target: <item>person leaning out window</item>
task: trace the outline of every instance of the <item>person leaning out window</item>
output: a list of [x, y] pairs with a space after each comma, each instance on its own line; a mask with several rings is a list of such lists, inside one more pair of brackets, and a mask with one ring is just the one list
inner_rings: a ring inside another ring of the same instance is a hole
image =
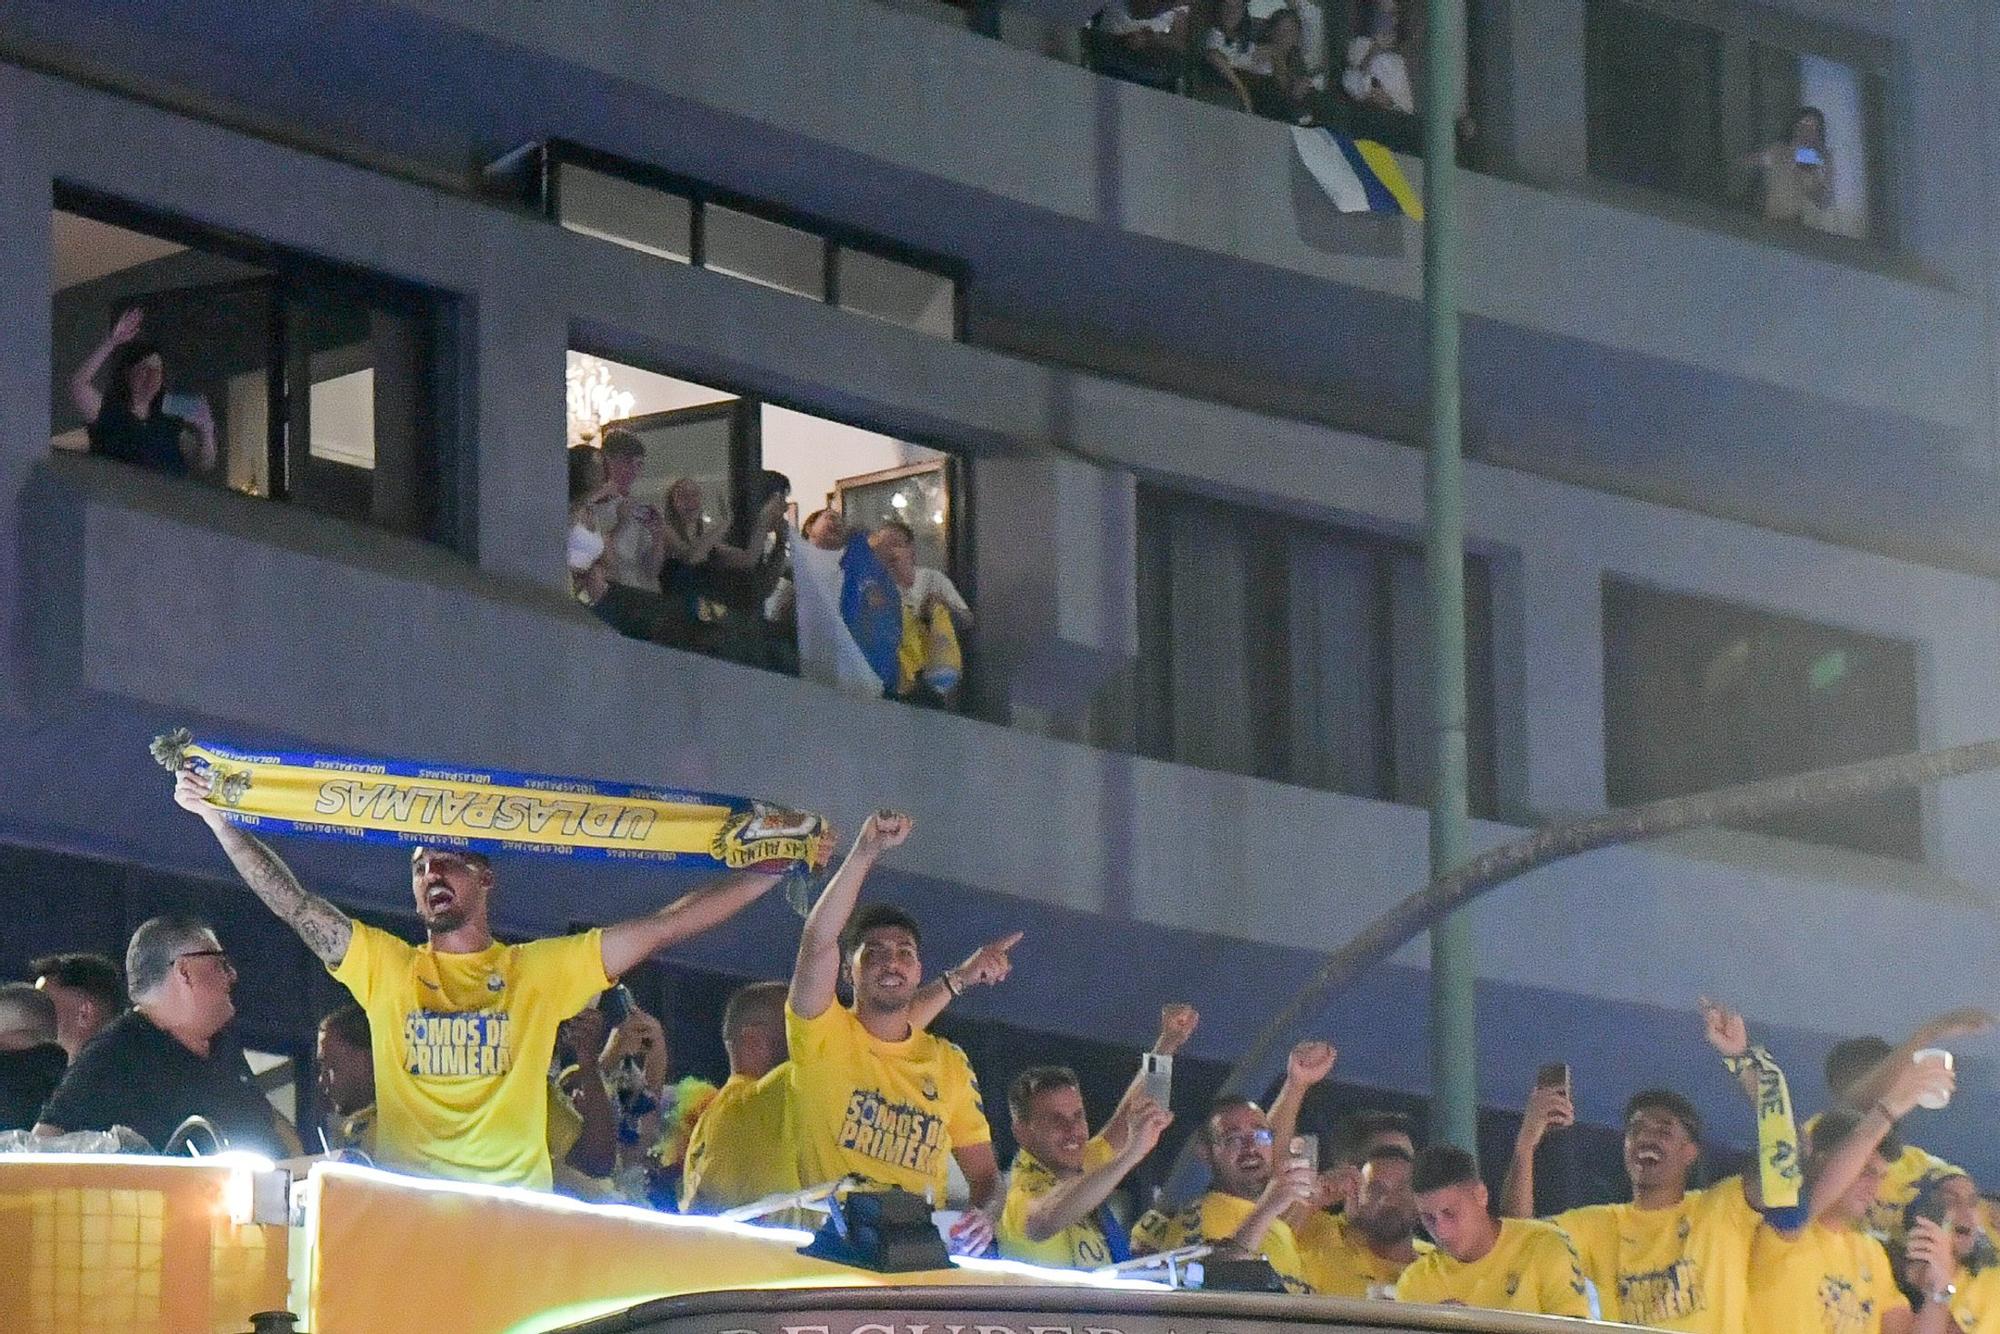
[[[122, 313], [104, 339], [72, 374], [69, 383], [71, 401], [87, 425], [89, 451], [173, 475], [211, 471], [217, 460], [216, 426], [207, 400], [199, 395], [166, 392], [166, 367], [159, 347], [139, 339], [144, 313], [135, 307]], [[100, 390], [97, 379], [110, 366], [105, 389]]]

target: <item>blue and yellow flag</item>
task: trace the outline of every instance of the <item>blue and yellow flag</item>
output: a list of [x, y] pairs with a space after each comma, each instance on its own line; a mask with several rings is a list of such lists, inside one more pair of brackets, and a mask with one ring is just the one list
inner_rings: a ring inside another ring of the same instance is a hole
[[503, 771], [277, 752], [252, 753], [196, 741], [184, 729], [152, 742], [153, 757], [172, 772], [191, 763], [213, 779], [208, 802], [232, 822], [264, 832], [367, 842], [677, 864], [782, 869], [783, 865], [823, 866], [831, 852], [831, 830], [822, 817], [759, 801], [703, 793]]
[[841, 613], [844, 621], [871, 667], [885, 684], [898, 681], [899, 653], [903, 635], [903, 613], [900, 590], [870, 546], [865, 532], [852, 533], [841, 559], [842, 576]]
[[1393, 152], [1379, 142], [1352, 138], [1329, 129], [1294, 127], [1293, 138], [1300, 160], [1337, 209], [1344, 213], [1376, 212], [1399, 213], [1420, 222], [1425, 217], [1421, 197], [1403, 172]]

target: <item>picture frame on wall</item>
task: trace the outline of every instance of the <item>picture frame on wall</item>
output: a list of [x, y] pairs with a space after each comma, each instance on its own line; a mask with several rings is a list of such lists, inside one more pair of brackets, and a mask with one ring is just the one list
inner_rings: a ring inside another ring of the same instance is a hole
[[917, 564], [951, 572], [954, 518], [946, 460], [938, 459], [838, 480], [835, 485], [835, 501], [849, 529], [871, 530], [892, 517], [908, 524], [915, 534]]

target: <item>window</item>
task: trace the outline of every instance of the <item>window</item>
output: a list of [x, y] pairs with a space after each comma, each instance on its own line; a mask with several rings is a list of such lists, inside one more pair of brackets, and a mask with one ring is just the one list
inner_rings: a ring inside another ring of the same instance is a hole
[[1888, 240], [1890, 229], [1882, 164], [1888, 51], [1879, 42], [1754, 6], [1711, 6], [1692, 0], [1589, 0], [1585, 21], [1588, 166], [1601, 179], [1761, 214], [1771, 221], [1859, 239]]
[[[441, 298], [400, 284], [138, 213], [108, 200], [74, 198], [53, 214], [57, 283], [52, 302], [58, 449], [92, 451], [432, 540], [448, 540], [453, 530], [442, 476], [452, 454], [443, 443], [448, 313]], [[135, 384], [125, 365], [134, 349], [157, 352], [160, 396], [152, 406], [120, 402], [115, 383]], [[106, 338], [123, 313], [138, 311], [137, 337], [113, 347]], [[134, 421], [173, 423], [163, 435], [149, 435]], [[109, 346], [95, 373], [72, 381]]]
[[863, 251], [843, 248], [836, 251], [838, 305], [947, 339], [957, 337], [957, 288], [950, 278]]
[[[1604, 590], [1606, 758], [1609, 800], [1620, 806], [1911, 751], [1919, 748], [1916, 646], [1731, 604], [1607, 579]], [[1752, 827], [1771, 834], [1912, 860], [1922, 859], [1921, 803], [1917, 792], [1907, 791], [1819, 807], [1763, 821]]]
[[[1298, 522], [1281, 516], [1148, 488], [1141, 493], [1138, 604], [1154, 610], [1143, 630], [1137, 676], [1138, 743], [1142, 753], [1180, 762], [1356, 795], [1412, 803], [1427, 802], [1432, 770], [1429, 736], [1425, 582], [1421, 547], [1379, 535]], [[1472, 811], [1491, 816], [1497, 804], [1490, 597], [1486, 564], [1470, 556], [1466, 563], [1469, 751]]]
[[1636, 5], [1599, 2], [1590, 7], [1587, 37], [1586, 84], [1589, 167], [1598, 176], [1669, 193], [1721, 203], [1724, 179], [1724, 147], [1720, 123], [1720, 37], [1715, 32]]
[[801, 230], [732, 209], [710, 205], [703, 210], [704, 228], [703, 263], [710, 269], [781, 290], [819, 299], [827, 288], [826, 244], [819, 238]]
[[643, 186], [618, 176], [579, 165], [566, 165], [560, 173], [561, 195], [557, 215], [563, 227], [664, 258], [684, 263], [692, 261], [693, 203], [682, 197]]
[[[801, 620], [825, 606], [808, 607], [795, 585], [797, 530], [815, 511], [832, 508], [856, 531], [873, 531], [892, 518], [911, 528], [918, 567], [940, 570], [963, 591], [966, 582], [961, 512], [962, 485], [957, 459], [936, 449], [767, 402], [573, 350], [568, 354], [569, 444], [597, 446], [613, 431], [634, 437], [643, 451], [624, 495], [684, 529], [717, 534], [723, 545], [759, 558], [756, 569], [723, 579], [708, 567], [680, 582], [637, 531], [621, 531], [616, 504], [587, 518], [604, 547], [584, 536], [586, 564], [572, 547], [571, 568], [581, 596], [622, 632], [773, 669], [825, 679], [809, 642], [821, 625], [802, 630]], [[781, 474], [789, 490], [774, 533], [759, 522], [770, 474]], [[698, 511], [673, 519], [676, 487], [684, 505], [699, 501]]]
[[699, 184], [563, 143], [544, 146], [540, 206], [562, 227], [670, 260], [684, 262], [944, 338], [959, 339], [962, 273], [946, 259], [915, 255], [890, 242], [864, 237], [792, 213], [724, 195]]

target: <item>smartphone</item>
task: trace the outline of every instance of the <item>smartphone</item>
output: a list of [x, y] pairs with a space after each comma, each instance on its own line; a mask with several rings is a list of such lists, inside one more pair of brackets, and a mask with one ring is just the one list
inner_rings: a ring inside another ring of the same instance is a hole
[[1566, 1095], [1572, 1093], [1571, 1073], [1570, 1066], [1563, 1062], [1544, 1064], [1537, 1071], [1535, 1087], [1540, 1088], [1560, 1088]]
[[1319, 1136], [1315, 1133], [1301, 1133], [1294, 1136], [1292, 1142], [1292, 1155], [1302, 1160], [1318, 1171], [1321, 1166]]
[[168, 392], [162, 396], [161, 410], [165, 415], [172, 416], [184, 421], [194, 421], [202, 414], [206, 404], [201, 395], [187, 392]]
[[1148, 1051], [1141, 1054], [1141, 1070], [1144, 1093], [1162, 1108], [1170, 1107], [1173, 1057]]
[[1810, 147], [1799, 147], [1795, 153], [1795, 160], [1797, 164], [1805, 166], [1816, 166], [1823, 165], [1824, 159], [1820, 152]]
[[634, 1004], [633, 998], [628, 988], [621, 983], [603, 992], [598, 1001], [598, 1009], [603, 1013], [608, 1024], [614, 1028], [622, 1023], [630, 1014]]

